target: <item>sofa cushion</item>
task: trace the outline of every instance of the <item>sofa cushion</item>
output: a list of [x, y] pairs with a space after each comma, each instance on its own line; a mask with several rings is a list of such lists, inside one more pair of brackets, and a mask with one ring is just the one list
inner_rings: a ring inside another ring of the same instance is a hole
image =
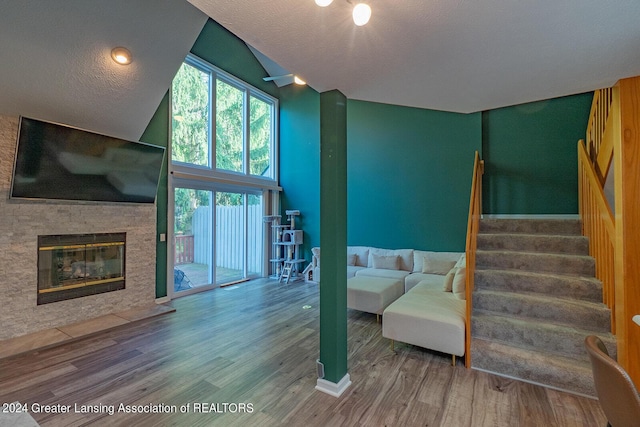
[[[438, 275], [434, 275], [429, 279], [423, 280], [409, 290], [404, 293], [415, 295], [425, 293], [425, 292], [430, 293], [433, 291], [443, 292], [442, 289], [442, 276]], [[435, 280], [436, 276], [439, 280]]]
[[356, 276], [356, 273], [361, 270], [366, 269], [366, 267], [356, 266], [347, 266], [347, 278], [350, 278]]
[[[415, 250], [414, 253], [413, 267], [412, 272], [417, 273], [423, 272], [423, 267], [425, 255], [430, 259], [436, 261], [451, 261], [455, 264], [461, 257], [464, 254], [460, 252], [443, 252], [427, 251]], [[441, 274], [445, 275], [450, 270], [448, 269]]]
[[446, 292], [452, 292], [454, 279], [457, 270], [454, 266], [445, 276], [443, 286], [443, 291]]
[[455, 296], [460, 299], [465, 300], [466, 294], [465, 295], [466, 283], [466, 267], [461, 267], [456, 269], [455, 275], [453, 279], [452, 287], [452, 291]]
[[435, 274], [446, 275], [456, 264], [457, 260], [452, 260], [440, 259], [435, 257], [431, 255], [425, 255], [423, 259], [423, 264], [422, 273], [431, 274]]
[[375, 254], [371, 254], [372, 262], [372, 268], [376, 269], [380, 269], [399, 270], [399, 256], [397, 255], [387, 256], [383, 255], [379, 255]]
[[357, 261], [357, 255], [355, 254], [347, 254], [347, 266], [355, 266]]
[[347, 246], [347, 254], [356, 254], [356, 259], [355, 266], [368, 267], [369, 257], [369, 252], [370, 248], [366, 246]]
[[410, 274], [408, 271], [400, 270], [378, 269], [370, 268], [364, 268], [356, 271], [356, 277], [364, 276], [375, 277], [389, 278], [398, 279], [404, 281], [405, 277]]
[[374, 248], [370, 248], [369, 254], [368, 267], [373, 268], [373, 262], [372, 255], [385, 256], [399, 256], [399, 269], [409, 272], [413, 271], [413, 261], [414, 263], [413, 249], [398, 249], [394, 250]]
[[432, 274], [418, 273], [412, 273], [405, 277], [405, 292], [407, 292], [420, 283], [424, 281], [428, 282], [432, 288], [437, 290], [442, 291], [445, 276]]

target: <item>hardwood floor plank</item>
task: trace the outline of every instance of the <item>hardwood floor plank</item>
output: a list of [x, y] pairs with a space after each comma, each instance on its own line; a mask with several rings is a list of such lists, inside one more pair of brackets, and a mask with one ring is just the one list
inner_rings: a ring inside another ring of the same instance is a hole
[[[316, 360], [319, 354], [318, 286], [299, 282], [285, 285], [267, 279], [243, 283], [227, 290], [219, 289], [174, 300], [175, 313], [125, 325], [78, 341], [0, 361], [0, 401], [20, 401], [28, 404], [104, 406], [166, 405], [177, 410], [169, 413], [69, 412], [65, 414], [31, 413], [41, 427], [54, 426], [280, 426], [454, 426], [605, 425], [606, 421], [597, 401], [552, 390], [450, 365], [450, 356], [399, 343], [393, 353], [374, 315], [348, 310], [348, 369], [353, 383], [339, 399], [316, 390]], [[251, 405], [251, 410], [210, 412], [211, 404]], [[179, 410], [183, 405], [191, 405], [185, 414]]]

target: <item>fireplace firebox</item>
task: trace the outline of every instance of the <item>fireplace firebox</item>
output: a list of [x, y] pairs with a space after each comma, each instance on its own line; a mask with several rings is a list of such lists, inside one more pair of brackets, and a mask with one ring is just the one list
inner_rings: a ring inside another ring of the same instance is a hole
[[48, 235], [38, 236], [38, 288], [37, 301], [38, 305], [107, 292], [125, 289], [125, 253], [126, 233], [102, 233], [98, 234]]

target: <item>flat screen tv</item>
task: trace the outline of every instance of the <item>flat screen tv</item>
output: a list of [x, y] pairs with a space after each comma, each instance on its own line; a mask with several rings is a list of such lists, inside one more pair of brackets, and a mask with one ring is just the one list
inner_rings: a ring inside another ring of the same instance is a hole
[[111, 202], [154, 203], [165, 149], [161, 147], [137, 142], [129, 141], [67, 126], [29, 118], [21, 117], [20, 122], [10, 197], [24, 199], [42, 199]]

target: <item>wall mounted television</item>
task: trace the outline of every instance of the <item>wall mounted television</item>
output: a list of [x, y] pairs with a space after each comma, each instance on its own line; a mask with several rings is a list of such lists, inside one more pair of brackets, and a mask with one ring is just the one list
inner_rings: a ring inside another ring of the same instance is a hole
[[17, 199], [41, 199], [83, 201], [142, 203], [154, 203], [165, 150], [163, 147], [111, 137], [64, 125], [24, 117], [20, 117], [20, 121], [10, 197]]

